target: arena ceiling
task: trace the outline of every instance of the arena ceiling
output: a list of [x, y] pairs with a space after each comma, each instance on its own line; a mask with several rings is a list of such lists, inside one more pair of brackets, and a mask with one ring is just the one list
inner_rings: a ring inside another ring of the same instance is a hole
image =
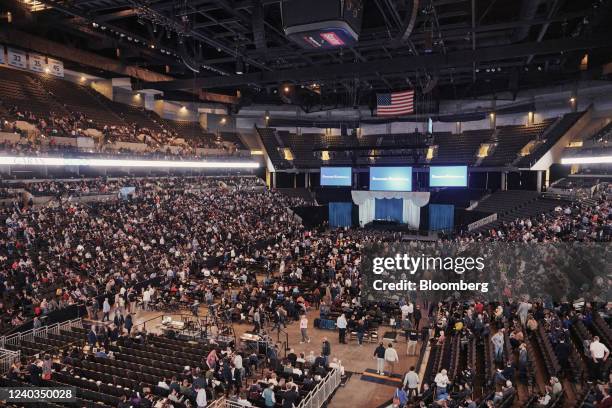
[[[280, 3], [290, 6], [291, 0], [13, 0], [17, 16], [26, 6], [30, 9], [12, 23], [14, 27], [43, 37], [172, 76], [177, 80], [154, 84], [138, 82], [137, 87], [156, 88], [169, 92], [212, 90], [233, 94], [236, 90], [253, 99], [274, 98], [280, 87], [290, 86], [301, 90], [303, 98], [334, 96], [341, 105], [366, 104], [375, 93], [415, 87], [423, 98], [461, 98], [575, 81], [580, 78], [598, 79], [606, 76], [601, 67], [612, 59], [610, 39], [612, 28], [611, 0], [419, 0], [363, 0], [363, 25], [359, 41], [355, 46], [328, 50], [304, 50], [289, 40], [284, 34]], [[412, 7], [416, 2], [415, 19], [411, 21]], [[588, 53], [588, 65], [584, 64], [584, 55]]]

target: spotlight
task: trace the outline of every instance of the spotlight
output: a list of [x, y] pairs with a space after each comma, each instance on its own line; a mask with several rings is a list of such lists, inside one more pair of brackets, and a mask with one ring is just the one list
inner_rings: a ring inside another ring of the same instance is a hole
[[227, 120], [224, 116], [222, 119], [221, 117], [220, 123], [221, 125], [225, 125], [227, 121]]
[[95, 22], [93, 22], [92, 25], [94, 28], [98, 28], [99, 25]]
[[572, 97], [569, 99], [570, 103], [574, 103], [576, 101], [575, 97]]
[[239, 57], [236, 62], [236, 69], [235, 73], [239, 75], [242, 75], [244, 72], [244, 61]]
[[155, 49], [155, 45], [153, 44], [151, 44], [150, 47], [151, 49]]
[[289, 93], [290, 91], [290, 87], [288, 86], [284, 86], [283, 90], [284, 90], [285, 93]]
[[82, 82], [86, 81], [86, 77], [82, 76], [80, 78], [81, 82]]
[[51, 70], [47, 67], [45, 67], [44, 70], [45, 73], [49, 73], [50, 71]]

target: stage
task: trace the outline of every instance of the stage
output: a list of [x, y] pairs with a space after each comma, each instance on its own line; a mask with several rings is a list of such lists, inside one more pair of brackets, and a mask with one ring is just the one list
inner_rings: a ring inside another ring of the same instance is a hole
[[375, 220], [363, 226], [365, 230], [395, 232], [401, 233], [401, 241], [436, 241], [439, 237], [437, 232], [431, 231], [416, 230], [407, 224], [403, 224], [397, 221], [381, 220]]

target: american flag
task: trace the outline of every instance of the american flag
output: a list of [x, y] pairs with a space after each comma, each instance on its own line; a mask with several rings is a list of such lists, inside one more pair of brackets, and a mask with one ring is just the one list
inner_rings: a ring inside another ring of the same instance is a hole
[[413, 113], [414, 109], [414, 90], [408, 90], [410, 91], [395, 92], [388, 94], [377, 94], [377, 116], [398, 116]]

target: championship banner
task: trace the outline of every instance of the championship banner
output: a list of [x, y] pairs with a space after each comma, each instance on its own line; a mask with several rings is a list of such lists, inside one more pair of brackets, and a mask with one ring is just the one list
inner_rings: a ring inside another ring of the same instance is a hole
[[49, 58], [48, 57], [48, 62], [47, 66], [49, 69], [49, 73], [52, 75], [59, 77], [64, 77], [64, 67], [63, 62], [55, 59]]
[[26, 56], [27, 56], [26, 52], [10, 48], [8, 48], [8, 63], [9, 65], [21, 68], [27, 68], [27, 61]]
[[0, 45], [0, 65], [5, 64], [5, 49], [4, 45]]
[[37, 54], [33, 54], [32, 53], [28, 54], [28, 64], [29, 70], [40, 73], [44, 72], [45, 68], [45, 57], [41, 55]]

